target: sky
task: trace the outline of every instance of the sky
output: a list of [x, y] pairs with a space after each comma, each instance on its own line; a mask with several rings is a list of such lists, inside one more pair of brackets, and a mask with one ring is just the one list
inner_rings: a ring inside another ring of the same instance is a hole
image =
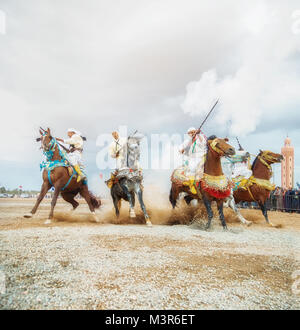
[[[100, 136], [125, 125], [130, 133], [138, 129], [150, 142], [152, 134], [185, 134], [190, 125], [198, 127], [216, 99], [220, 98], [219, 105], [204, 127], [205, 135], [230, 136], [232, 144], [236, 147], [235, 136], [239, 137], [244, 148], [255, 155], [261, 149], [279, 152], [288, 133], [295, 148], [295, 181], [300, 183], [300, 1], [260, 0], [247, 1], [226, 0], [222, 1], [174, 0], [43, 0], [0, 0], [0, 107], [1, 111], [0, 150], [0, 184], [12, 189], [22, 184], [23, 189], [39, 189], [42, 182], [39, 164], [43, 158], [36, 140], [39, 126], [50, 127], [54, 136], [65, 137], [68, 127], [75, 127], [87, 137], [84, 154], [86, 169], [92, 189], [98, 193], [108, 193], [100, 174], [107, 178], [110, 172], [97, 168], [97, 157], [102, 147], [95, 143]], [[154, 184], [169, 190], [171, 169], [145, 170], [145, 184]], [[280, 185], [280, 165], [275, 165], [275, 183]]]

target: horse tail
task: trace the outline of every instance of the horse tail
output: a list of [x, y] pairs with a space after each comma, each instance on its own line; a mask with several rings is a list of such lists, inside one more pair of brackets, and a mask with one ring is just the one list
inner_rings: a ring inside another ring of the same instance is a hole
[[173, 190], [174, 186], [173, 188], [173, 183], [170, 190], [169, 199], [169, 200], [172, 205], [173, 209], [176, 207], [177, 201], [174, 197]]
[[91, 197], [91, 202], [94, 208], [97, 209], [101, 206], [101, 201], [100, 199], [95, 197], [92, 192], [89, 191], [90, 199]]

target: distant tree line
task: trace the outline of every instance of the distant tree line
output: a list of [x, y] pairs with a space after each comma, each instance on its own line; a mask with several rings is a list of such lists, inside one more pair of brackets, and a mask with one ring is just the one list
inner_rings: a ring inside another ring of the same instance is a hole
[[0, 188], [0, 194], [4, 194], [5, 193], [15, 195], [20, 194], [20, 192], [27, 194], [35, 194], [39, 193], [39, 191], [33, 190], [21, 190], [17, 188], [13, 189], [7, 189], [3, 186], [1, 187]]

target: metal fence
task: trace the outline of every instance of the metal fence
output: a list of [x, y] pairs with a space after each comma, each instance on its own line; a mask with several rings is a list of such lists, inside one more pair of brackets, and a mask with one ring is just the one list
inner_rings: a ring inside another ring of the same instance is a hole
[[[296, 192], [288, 193], [283, 196], [281, 195], [271, 195], [269, 199], [267, 201], [267, 209], [271, 211], [276, 211], [292, 213], [300, 213], [300, 192], [298, 191]], [[254, 202], [250, 203], [246, 202], [242, 202], [238, 204], [240, 208], [249, 208], [260, 209], [258, 203]]]

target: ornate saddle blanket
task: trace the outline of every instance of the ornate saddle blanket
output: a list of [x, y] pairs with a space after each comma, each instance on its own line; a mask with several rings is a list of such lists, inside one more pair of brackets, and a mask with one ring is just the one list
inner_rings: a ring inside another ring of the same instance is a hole
[[229, 197], [231, 192], [231, 188], [232, 184], [224, 175], [220, 176], [214, 176], [203, 174], [203, 177], [201, 178], [187, 176], [186, 172], [188, 168], [182, 167], [175, 170], [172, 175], [171, 180], [174, 184], [181, 185], [189, 186], [191, 193], [197, 194], [197, 187], [201, 187], [204, 191], [215, 197], [220, 199]]
[[248, 190], [251, 185], [256, 184], [261, 187], [267, 190], [271, 191], [275, 190], [276, 186], [269, 181], [270, 180], [259, 179], [252, 176], [248, 179], [242, 176], [240, 176], [232, 179], [233, 183], [233, 189], [234, 191], [238, 189]]
[[181, 185], [189, 181], [189, 178], [186, 173], [187, 173], [187, 167], [184, 167], [184, 166], [174, 170], [171, 177], [171, 181], [176, 184], [180, 184]]
[[[77, 173], [75, 170], [65, 158], [64, 160], [58, 161], [60, 160], [50, 161], [44, 161], [40, 163], [40, 170], [46, 169], [49, 173], [50, 172], [56, 168], [59, 167], [65, 167], [69, 170], [68, 171], [70, 177], [73, 175], [77, 177]], [[87, 178], [86, 174], [81, 166], [80, 167], [81, 171]]]

